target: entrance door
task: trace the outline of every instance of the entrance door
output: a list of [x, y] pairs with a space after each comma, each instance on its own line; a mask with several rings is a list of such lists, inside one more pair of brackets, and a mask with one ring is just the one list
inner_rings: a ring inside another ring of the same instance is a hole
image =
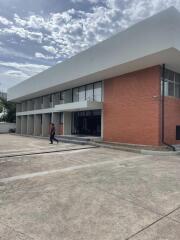
[[93, 111], [86, 111], [76, 112], [72, 113], [72, 125], [73, 123], [72, 130], [72, 134], [85, 135], [97, 136], [101, 136], [101, 111], [99, 110], [95, 110]]

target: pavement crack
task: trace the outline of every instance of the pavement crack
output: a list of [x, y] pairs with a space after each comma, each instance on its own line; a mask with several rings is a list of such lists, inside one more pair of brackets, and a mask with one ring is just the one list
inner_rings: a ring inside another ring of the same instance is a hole
[[152, 226], [159, 222], [170, 215], [176, 211], [180, 209], [180, 206], [177, 207], [177, 208], [166, 214], [161, 217], [155, 221], [154, 221], [150, 224], [146, 226], [140, 230], [133, 234], [124, 240], [128, 240], [131, 239], [136, 236], [140, 233], [146, 230]]
[[86, 149], [97, 148], [99, 147], [93, 146], [87, 146], [89, 147], [73, 148], [69, 149], [57, 150], [52, 150], [36, 152], [26, 153], [16, 154], [4, 155], [0, 156], [0, 159], [9, 158], [19, 157], [26, 156], [37, 155], [50, 153], [63, 152], [74, 151]]
[[[95, 188], [102, 192], [104, 192], [117, 198], [118, 199], [120, 199], [127, 202], [131, 203], [136, 206], [148, 211], [153, 213], [162, 217], [164, 216], [163, 213], [158, 212], [154, 210], [151, 208], [142, 206], [142, 205], [135, 202], [136, 201], [129, 200], [126, 198], [120, 196], [116, 194], [110, 192], [101, 188], [96, 186]], [[180, 221], [177, 220], [171, 217], [169, 217], [169, 212], [167, 215], [167, 218], [179, 224], [180, 224]], [[177, 209], [173, 210], [172, 213], [180, 208], [180, 206], [178, 206]], [[82, 183], [86, 184], [90, 184], [90, 182], [85, 182], [85, 181]], [[171, 212], [170, 213], [171, 215]]]

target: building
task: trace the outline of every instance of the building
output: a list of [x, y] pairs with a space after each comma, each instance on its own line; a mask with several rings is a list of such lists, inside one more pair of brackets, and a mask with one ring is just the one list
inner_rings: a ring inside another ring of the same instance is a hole
[[53, 67], [48, 69], [37, 75], [32, 77], [8, 90], [8, 99], [17, 103], [17, 118], [16, 125], [17, 133], [22, 134], [48, 136], [49, 122], [54, 122], [59, 133], [66, 135], [77, 134], [101, 136], [104, 141], [109, 141], [134, 144], [151, 145], [158, 146], [165, 143], [170, 144], [180, 143], [179, 138], [180, 112], [180, 40], [180, 14], [176, 9], [172, 7], [137, 24], [124, 31]]
[[0, 91], [0, 98], [2, 98], [6, 100], [7, 98], [7, 93], [5, 92]]

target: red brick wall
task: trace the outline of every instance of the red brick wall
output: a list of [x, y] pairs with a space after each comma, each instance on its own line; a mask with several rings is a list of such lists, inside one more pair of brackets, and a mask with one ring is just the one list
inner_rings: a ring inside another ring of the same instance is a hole
[[151, 145], [160, 145], [160, 76], [160, 66], [156, 66], [150, 68], [127, 74], [111, 79], [105, 80], [104, 85], [104, 140], [107, 141], [136, 144]]
[[164, 112], [165, 118], [164, 122], [165, 126], [165, 142], [169, 144], [180, 144], [180, 139], [178, 142], [176, 139], [176, 125], [180, 125], [180, 99], [179, 99], [172, 97], [165, 97], [165, 107]]

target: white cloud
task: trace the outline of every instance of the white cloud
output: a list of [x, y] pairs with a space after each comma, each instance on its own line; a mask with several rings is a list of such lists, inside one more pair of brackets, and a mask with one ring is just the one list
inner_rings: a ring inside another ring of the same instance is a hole
[[13, 77], [22, 79], [22, 80], [29, 77], [29, 76], [21, 71], [17, 70], [8, 70], [4, 72], [5, 75]]
[[36, 64], [24, 63], [10, 62], [6, 62], [0, 61], [0, 88], [5, 91], [10, 87], [32, 76], [49, 68], [50, 67], [46, 65]]
[[[86, 1], [92, 4], [97, 4], [97, 3], [102, 1], [99, 0], [88, 0]], [[71, 2], [76, 4], [77, 3], [82, 3], [85, 1], [83, 0], [71, 0]]]
[[42, 54], [44, 53], [36, 52], [35, 55], [36, 58], [48, 59], [46, 60], [50, 59], [54, 59], [54, 57], [53, 56], [49, 56]]
[[0, 52], [1, 56], [4, 55], [7, 57], [13, 57], [11, 56], [18, 58], [22, 58], [28, 60], [32, 60], [33, 58], [26, 54], [11, 48], [6, 48], [6, 46], [2, 46], [3, 44], [2, 45], [0, 41]]
[[12, 26], [9, 28], [0, 29], [0, 34], [4, 34], [5, 35], [10, 34], [14, 34], [22, 38], [27, 39], [34, 41], [37, 41], [38, 43], [42, 43], [43, 35], [41, 32], [38, 32], [30, 31], [22, 27]]
[[27, 75], [29, 77], [47, 69], [50, 66], [38, 64], [24, 63], [10, 62], [6, 62], [0, 61], [0, 67], [12, 68], [17, 71], [21, 71], [22, 73]]
[[[151, 0], [153, 1], [145, 0], [126, 0], [122, 1], [116, 0], [87, 0], [88, 2], [93, 4], [88, 11], [84, 11], [73, 8], [60, 13], [51, 13], [46, 17], [39, 15], [32, 14], [29, 16], [23, 18], [16, 14], [14, 16], [14, 24], [7, 28], [0, 29], [0, 34], [8, 35], [15, 34], [25, 40], [27, 39], [38, 43], [43, 44], [42, 48], [53, 55], [57, 58], [67, 58], [101, 41], [139, 21], [161, 10], [173, 5], [180, 9], [180, 0]], [[40, 58], [48, 58], [46, 55], [35, 54]], [[70, 0], [75, 4], [78, 2], [84, 2], [84, 0]], [[8, 23], [8, 18], [6, 22]]]
[[0, 23], [4, 25], [11, 25], [13, 23], [6, 18], [1, 16], [0, 16]]
[[[116, 0], [86, 0], [90, 3], [94, 3], [88, 12], [75, 9], [69, 9], [66, 11], [59, 13], [50, 13], [49, 16], [45, 17], [38, 15], [33, 15], [23, 18], [15, 14], [14, 17], [15, 24], [9, 28], [3, 29], [0, 30], [1, 34], [15, 34], [24, 39], [28, 39], [40, 43], [44, 43], [43, 49], [52, 54], [57, 58], [67, 58], [103, 40], [135, 23], [140, 20], [145, 18], [169, 6], [174, 5], [180, 9], [180, 1], [178, 0], [155, 0], [150, 1], [148, 0], [126, 0], [122, 1]], [[49, 58], [46, 56], [41, 54], [35, 55], [41, 58]], [[75, 3], [79, 2], [83, 2], [83, 0], [71, 0]], [[43, 34], [42, 31], [48, 31], [50, 34]]]
[[[89, 0], [87, 1], [93, 4], [88, 13], [87, 12], [75, 9], [70, 9], [61, 13], [52, 13], [47, 17], [43, 17], [39, 15], [32, 15], [28, 17], [21, 18], [17, 15], [14, 16], [14, 20], [17, 25], [7, 29], [1, 30], [4, 33], [13, 33], [25, 39], [33, 40], [44, 44], [43, 49], [52, 54], [57, 58], [67, 58], [103, 40], [137, 22], [169, 6], [174, 5], [180, 8], [179, 0], [161, 0], [151, 0], [153, 1], [145, 0], [124, 0], [123, 2], [118, 0]], [[48, 58], [41, 54], [35, 55], [41, 58]], [[84, 1], [81, 0], [70, 0], [75, 3]], [[50, 34], [42, 34], [42, 31], [48, 31]]]
[[[84, 2], [84, 0], [70, 0], [74, 3], [73, 8], [59, 13], [49, 13], [48, 16], [32, 14], [26, 17], [21, 17], [15, 13], [13, 21], [0, 17], [0, 23], [3, 22], [4, 26], [0, 31], [0, 35], [6, 36], [9, 38], [13, 35], [20, 37], [24, 45], [26, 44], [26, 40], [31, 41], [37, 44], [32, 56], [41, 60], [45, 59], [47, 60], [56, 59], [59, 61], [68, 58], [89, 47], [125, 29], [133, 24], [150, 16], [168, 7], [174, 6], [180, 10], [180, 0], [121, 0], [87, 0], [86, 2], [90, 3], [90, 6], [88, 10], [80, 10], [75, 7], [76, 3]], [[30, 76], [42, 71], [49, 66], [33, 65], [17, 65], [14, 69]], [[22, 58], [23, 57], [23, 53], [13, 52], [12, 50], [12, 55], [18, 58]], [[1, 47], [0, 50], [1, 53], [9, 50]], [[12, 75], [19, 72], [11, 72], [8, 74]], [[44, 50], [48, 52], [44, 55]], [[31, 57], [28, 59], [28, 56], [25, 56], [29, 61]]]
[[55, 55], [58, 51], [57, 49], [52, 46], [43, 46], [43, 50], [44, 48], [47, 52], [51, 52], [50, 53]]

